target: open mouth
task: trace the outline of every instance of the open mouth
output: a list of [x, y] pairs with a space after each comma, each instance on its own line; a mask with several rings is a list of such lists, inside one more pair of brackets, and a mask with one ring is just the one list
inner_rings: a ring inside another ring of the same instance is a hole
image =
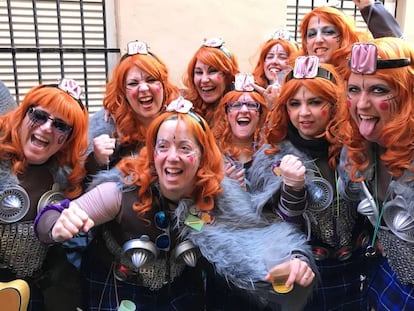
[[43, 148], [47, 147], [49, 145], [49, 141], [37, 135], [33, 134], [32, 136], [31, 134], [31, 138], [30, 140], [33, 145], [38, 147]]

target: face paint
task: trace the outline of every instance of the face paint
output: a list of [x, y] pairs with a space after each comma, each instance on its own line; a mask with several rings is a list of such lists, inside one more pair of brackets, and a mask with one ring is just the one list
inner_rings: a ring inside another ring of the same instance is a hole
[[386, 102], [383, 102], [379, 103], [379, 108], [382, 110], [388, 110], [389, 108], [389, 104]]

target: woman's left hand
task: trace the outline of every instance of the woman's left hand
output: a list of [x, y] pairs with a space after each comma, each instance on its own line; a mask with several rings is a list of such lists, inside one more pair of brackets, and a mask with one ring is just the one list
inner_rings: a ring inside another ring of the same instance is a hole
[[294, 258], [284, 262], [272, 268], [268, 273], [265, 278], [266, 280], [271, 281], [279, 277], [284, 274], [284, 275], [289, 274], [285, 285], [288, 288], [294, 283], [305, 287], [310, 285], [313, 281], [315, 277], [315, 274], [310, 267], [308, 263], [298, 258]]

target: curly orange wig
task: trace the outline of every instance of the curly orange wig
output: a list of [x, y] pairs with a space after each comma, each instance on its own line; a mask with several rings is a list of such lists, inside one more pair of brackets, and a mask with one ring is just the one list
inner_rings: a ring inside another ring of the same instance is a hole
[[86, 152], [88, 145], [88, 111], [83, 107], [70, 95], [56, 87], [45, 85], [40, 85], [31, 89], [17, 108], [5, 115], [0, 117], [0, 159], [11, 161], [14, 174], [24, 174], [25, 168], [28, 164], [23, 152], [19, 135], [23, 120], [29, 107], [42, 107], [47, 109], [52, 114], [58, 112], [66, 122], [73, 127], [72, 131], [58, 152], [54, 155], [60, 167], [66, 166], [71, 170], [67, 178], [69, 187], [65, 191], [65, 195], [69, 198], [74, 198], [80, 195], [82, 191], [81, 183], [85, 175], [85, 170], [83, 164], [86, 157]]
[[196, 63], [198, 60], [224, 73], [227, 89], [231, 89], [236, 74], [239, 73], [239, 66], [235, 55], [232, 52], [230, 58], [222, 51], [219, 48], [202, 46], [198, 49], [189, 62], [186, 72], [183, 78], [183, 83], [186, 89], [185, 90], [186, 98], [193, 103], [196, 111], [206, 119], [209, 124], [211, 124], [210, 120], [212, 120], [216, 106], [210, 105], [205, 105], [197, 91], [194, 82], [194, 70]]
[[130, 144], [134, 145], [145, 140], [146, 127], [136, 118], [136, 115], [129, 104], [126, 98], [126, 76], [131, 68], [137, 67], [144, 71], [162, 83], [164, 95], [163, 104], [169, 103], [172, 99], [179, 97], [179, 91], [178, 87], [172, 84], [169, 79], [169, 73], [166, 64], [153, 54], [143, 55], [142, 53], [128, 56], [124, 55], [121, 61], [113, 70], [111, 80], [107, 83], [105, 96], [103, 104], [105, 109], [109, 111], [114, 119], [118, 133], [122, 133], [121, 143], [126, 144]]
[[[408, 169], [414, 172], [413, 164], [414, 156], [414, 84], [414, 50], [402, 39], [388, 37], [376, 39], [368, 41], [373, 43], [377, 46], [378, 54], [378, 58], [385, 59], [393, 59], [406, 58], [410, 59], [410, 65], [405, 67], [384, 69], [378, 69], [374, 75], [377, 78], [382, 80], [395, 92], [398, 105], [397, 109], [393, 114], [390, 122], [383, 128], [382, 135], [382, 139], [386, 151], [381, 155], [381, 159], [394, 177], [400, 177], [403, 173], [404, 169]], [[366, 141], [360, 134], [357, 126], [350, 115], [347, 106], [341, 107], [336, 119], [330, 130], [331, 134], [341, 140], [348, 150], [348, 157], [347, 166], [350, 172], [352, 178], [357, 179], [357, 172], [365, 170], [369, 165], [369, 158], [370, 142]], [[345, 78], [349, 78], [351, 72], [348, 68]]]
[[[214, 200], [222, 191], [221, 182], [224, 176], [222, 164], [222, 157], [213, 135], [205, 120], [201, 118], [197, 119], [190, 114], [171, 112], [164, 112], [154, 119], [149, 128], [147, 134], [146, 146], [141, 151], [138, 158], [126, 158], [120, 161], [117, 166], [124, 173], [126, 184], [135, 184], [139, 186], [138, 190], [138, 194], [140, 201], [134, 204], [133, 209], [142, 217], [145, 213], [151, 209], [152, 199], [150, 184], [157, 181], [157, 177], [154, 173], [154, 153], [158, 131], [162, 123], [168, 120], [177, 120], [186, 124], [190, 129], [196, 139], [202, 153], [199, 170], [197, 172], [197, 179], [192, 194], [198, 207], [202, 210], [211, 210], [214, 206]], [[202, 122], [203, 126], [199, 123]]]
[[[333, 7], [324, 6], [322, 7], [315, 8], [303, 17], [300, 28], [301, 38], [301, 49], [299, 52], [300, 55], [308, 55], [308, 51], [306, 49], [308, 26], [311, 18], [316, 16], [335, 26], [340, 34], [340, 48], [333, 53], [329, 63], [333, 64], [341, 75], [341, 77], [346, 67], [346, 58], [349, 54], [353, 43], [367, 39], [370, 33], [366, 32], [359, 32], [356, 30], [354, 21], [348, 16], [341, 11]], [[297, 55], [293, 56], [296, 58]]]
[[255, 68], [253, 72], [254, 80], [255, 78], [255, 83], [263, 87], [267, 87], [269, 84], [269, 82], [265, 75], [264, 70], [264, 62], [267, 54], [272, 47], [277, 44], [280, 44], [286, 52], [288, 57], [296, 53], [299, 51], [298, 47], [295, 43], [288, 40], [282, 39], [270, 39], [264, 43], [261, 49], [258, 61]]
[[231, 156], [237, 159], [242, 150], [232, 144], [233, 138], [233, 134], [227, 118], [226, 105], [229, 102], [237, 101], [244, 93], [248, 93], [254, 101], [260, 103], [261, 107], [259, 121], [256, 129], [252, 138], [252, 146], [247, 150], [243, 150], [249, 154], [253, 155], [254, 151], [259, 148], [260, 141], [264, 124], [268, 111], [266, 100], [257, 92], [247, 92], [234, 90], [227, 92], [220, 101], [219, 105], [214, 115], [213, 124], [214, 122], [213, 133], [218, 145], [224, 155], [229, 152]]
[[[283, 83], [280, 95], [275, 105], [270, 112], [266, 120], [267, 127], [265, 130], [264, 138], [265, 142], [270, 144], [273, 148], [267, 150], [267, 153], [277, 153], [279, 150], [278, 144], [284, 140], [287, 136], [289, 118], [287, 110], [287, 104], [291, 98], [295, 95], [300, 87], [304, 87], [314, 94], [322, 99], [327, 101], [332, 104], [332, 108], [331, 113], [333, 118], [338, 112], [340, 107], [346, 106], [345, 88], [344, 83], [333, 66], [329, 64], [323, 63], [319, 65], [330, 72], [335, 79], [335, 82], [321, 77], [317, 77], [309, 79], [297, 79], [293, 78]], [[335, 152], [330, 152], [330, 162], [331, 166], [335, 166], [336, 160], [339, 156], [339, 149], [338, 142], [331, 138], [331, 142], [330, 150], [335, 150]]]

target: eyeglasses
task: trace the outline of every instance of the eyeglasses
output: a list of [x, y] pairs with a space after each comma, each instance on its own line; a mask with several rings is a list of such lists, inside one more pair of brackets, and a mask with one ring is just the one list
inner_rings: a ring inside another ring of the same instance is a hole
[[226, 107], [228, 111], [240, 111], [244, 105], [250, 111], [254, 111], [258, 112], [260, 110], [261, 106], [261, 104], [256, 102], [241, 102], [235, 101], [237, 102], [230, 102], [226, 104]]
[[156, 237], [155, 243], [158, 249], [166, 251], [169, 251], [170, 247], [169, 221], [166, 214], [164, 211], [160, 211], [155, 214], [154, 218], [154, 222], [157, 229], [161, 230], [165, 233], [163, 233]]
[[68, 134], [72, 131], [72, 127], [70, 126], [64, 121], [58, 118], [51, 118], [49, 113], [47, 113], [47, 112], [30, 106], [27, 112], [30, 121], [39, 126], [40, 126], [44, 124], [49, 120], [51, 120], [53, 129], [62, 134]]

